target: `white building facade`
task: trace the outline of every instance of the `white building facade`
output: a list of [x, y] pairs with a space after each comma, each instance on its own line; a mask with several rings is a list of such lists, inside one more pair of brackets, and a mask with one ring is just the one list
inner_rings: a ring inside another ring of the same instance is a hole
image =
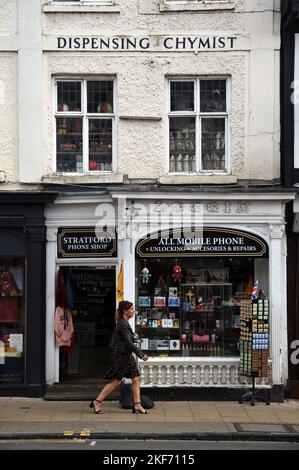
[[[109, 296], [113, 311], [118, 274], [124, 261], [124, 298], [134, 302], [136, 310], [134, 329], [142, 341], [139, 347], [153, 356], [149, 361], [140, 363], [144, 386], [150, 387], [242, 390], [247, 379], [240, 373], [240, 302], [248, 297], [257, 278], [263, 296], [269, 299], [269, 375], [259, 381], [265, 389], [278, 390], [277, 398], [281, 399], [287, 375], [286, 261], [285, 204], [294, 197], [280, 188], [279, 107], [280, 2], [275, 0], [179, 1], [166, 0], [88, 1], [4, 0], [6, 14], [0, 19], [1, 37], [0, 105], [5, 111], [0, 116], [4, 145], [0, 152], [2, 191], [54, 192], [59, 197], [45, 206], [45, 222], [47, 229], [45, 339], [45, 383], [51, 384], [63, 381], [63, 376], [93, 377], [98, 360], [104, 368], [108, 347], [109, 327], [104, 317]], [[55, 342], [54, 312], [57, 304], [56, 277], [60, 267], [73, 286], [75, 330], [82, 331], [72, 361], [67, 362]], [[112, 232], [116, 224], [115, 246], [102, 246], [94, 228], [103, 219]], [[182, 233], [186, 227], [182, 214], [190, 210], [192, 215], [192, 251]], [[18, 77], [17, 86], [13, 85], [12, 75]], [[94, 362], [94, 369], [86, 367], [87, 362]]]

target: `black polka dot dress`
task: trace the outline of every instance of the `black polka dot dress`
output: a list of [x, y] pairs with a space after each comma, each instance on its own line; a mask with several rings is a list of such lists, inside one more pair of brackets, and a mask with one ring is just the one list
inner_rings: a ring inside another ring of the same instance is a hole
[[140, 374], [136, 361], [130, 352], [126, 352], [112, 351], [112, 358], [104, 377], [106, 380], [110, 380], [114, 379], [121, 380], [124, 378], [129, 378], [131, 379], [137, 376], [140, 376]]

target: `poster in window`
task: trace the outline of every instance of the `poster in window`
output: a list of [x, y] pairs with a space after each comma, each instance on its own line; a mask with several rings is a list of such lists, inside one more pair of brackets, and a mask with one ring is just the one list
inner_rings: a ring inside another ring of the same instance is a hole
[[159, 339], [157, 341], [157, 350], [168, 350], [169, 348], [169, 340]]
[[139, 307], [150, 307], [151, 305], [151, 298], [148, 296], [140, 296], [139, 299]]
[[169, 287], [169, 298], [176, 298], [178, 294], [178, 290], [177, 287]]
[[164, 297], [154, 297], [154, 306], [157, 307], [165, 307], [166, 305], [166, 298]]
[[6, 267], [0, 266], [0, 294], [3, 298], [3, 296], [15, 296], [23, 292], [23, 287], [24, 282], [23, 277], [23, 270], [22, 266], [14, 267]]
[[147, 338], [141, 338], [141, 342], [140, 347], [141, 350], [148, 350], [149, 348], [149, 339]]
[[157, 348], [157, 340], [155, 339], [149, 339], [149, 350], [156, 350]]
[[178, 340], [170, 340], [170, 345], [169, 349], [172, 350], [180, 350], [180, 341]]
[[0, 323], [16, 323], [17, 321], [17, 298], [15, 297], [0, 297]]
[[180, 298], [176, 297], [169, 297], [168, 300], [168, 306], [171, 307], [179, 307], [180, 305]]

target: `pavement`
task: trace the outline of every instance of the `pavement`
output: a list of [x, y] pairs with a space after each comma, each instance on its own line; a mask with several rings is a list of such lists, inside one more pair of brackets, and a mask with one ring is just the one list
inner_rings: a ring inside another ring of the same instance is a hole
[[82, 438], [107, 439], [151, 439], [180, 440], [243, 440], [299, 442], [299, 400], [288, 400], [283, 403], [274, 403], [268, 406], [263, 403], [257, 403], [252, 407], [249, 403], [206, 401], [166, 401], [155, 402], [155, 407], [146, 415], [132, 414], [131, 410], [122, 409], [117, 401], [108, 401], [103, 403], [103, 414], [97, 415], [89, 408], [89, 402], [83, 401], [47, 401], [40, 398], [0, 397], [0, 440], [15, 439], [54, 439], [63, 438], [67, 439]]

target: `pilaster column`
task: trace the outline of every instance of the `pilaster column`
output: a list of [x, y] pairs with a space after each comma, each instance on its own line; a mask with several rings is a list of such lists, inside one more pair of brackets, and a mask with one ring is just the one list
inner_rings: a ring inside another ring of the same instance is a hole
[[42, 8], [40, 0], [18, 0], [18, 23], [19, 41], [20, 47], [18, 51], [18, 101], [19, 107], [18, 111], [19, 117], [18, 125], [19, 143], [19, 159], [18, 163], [19, 179], [20, 182], [39, 182], [43, 173], [44, 160], [43, 159], [44, 153], [42, 137], [43, 136], [42, 119], [43, 114], [42, 97], [42, 79], [43, 75], [42, 60], [42, 27], [41, 10]]
[[288, 370], [287, 345], [287, 327], [286, 274], [286, 250], [285, 225], [281, 224], [274, 224], [269, 226], [270, 233], [271, 237], [269, 263], [270, 291], [270, 330], [272, 349], [272, 378], [273, 384], [281, 384], [286, 382]]
[[56, 347], [55, 340], [54, 322], [55, 304], [55, 294], [56, 266], [57, 244], [57, 228], [47, 228], [46, 269], [46, 380], [47, 384], [52, 384], [59, 381], [59, 348]]
[[[130, 225], [131, 223], [130, 218], [126, 213], [126, 202], [125, 198], [118, 198], [118, 219], [117, 223], [118, 231], [117, 229], [118, 241], [118, 263], [116, 277], [120, 270], [121, 262], [122, 258], [124, 262], [124, 299], [134, 303], [135, 306], [135, 251], [133, 248], [134, 243], [130, 236], [131, 234]], [[135, 330], [135, 320], [131, 318], [130, 324], [134, 332]]]

